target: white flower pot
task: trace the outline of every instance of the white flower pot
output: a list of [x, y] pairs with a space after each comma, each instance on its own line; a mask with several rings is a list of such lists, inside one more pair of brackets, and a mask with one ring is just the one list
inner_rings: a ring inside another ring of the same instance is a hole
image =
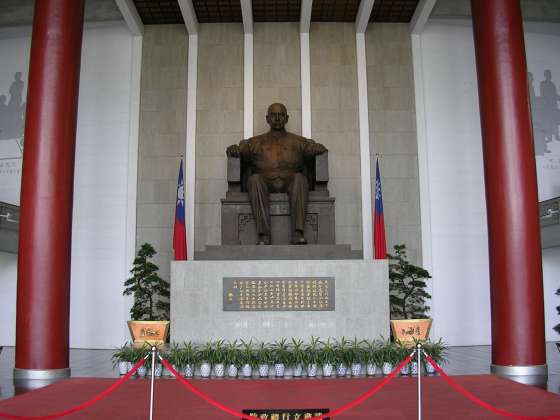
[[329, 363], [326, 363], [322, 365], [323, 377], [331, 377], [333, 373], [333, 365]]
[[383, 375], [389, 375], [393, 370], [393, 366], [391, 363], [385, 362], [384, 362], [382, 366], [382, 369]]
[[[154, 372], [154, 377], [161, 377], [162, 373], [162, 365], [158, 363], [158, 364], [155, 365]], [[151, 374], [151, 368], [150, 370], [150, 376]]]
[[348, 368], [347, 367], [345, 364], [342, 363], [338, 365], [336, 370], [337, 376], [341, 377], [346, 376]]
[[127, 364], [127, 373], [131, 371], [133, 369], [134, 365], [132, 362], [126, 362]]
[[128, 367], [128, 363], [130, 363], [125, 361], [122, 361], [118, 362], [118, 370], [120, 375], [125, 375], [129, 371]]
[[[174, 377], [172, 373], [169, 369], [165, 367], [163, 373], [165, 375], [169, 377]], [[175, 371], [179, 373], [180, 371], [177, 367], [176, 365], [172, 365], [172, 367]]]
[[282, 363], [276, 363], [275, 366], [275, 376], [278, 377], [284, 377], [285, 371], [285, 365]]
[[242, 376], [246, 378], [251, 377], [252, 377], [252, 366], [248, 364], [244, 364], [242, 368]]
[[191, 377], [191, 379], [194, 375], [194, 365], [190, 364], [186, 364], [184, 368], [184, 376], [187, 377]]
[[426, 372], [427, 374], [432, 375], [436, 372], [434, 367], [428, 362], [425, 363]]
[[366, 374], [369, 376], [375, 376], [377, 371], [377, 365], [372, 363], [368, 363], [366, 366]]
[[200, 374], [202, 378], [209, 378], [211, 374], [211, 366], [209, 363], [205, 362], [203, 362], [200, 366]]
[[222, 378], [224, 377], [225, 373], [225, 367], [223, 363], [219, 363], [214, 365], [214, 373], [215, 377]]
[[293, 367], [293, 372], [292, 376], [295, 377], [301, 377], [302, 375], [303, 370], [303, 366], [300, 364], [297, 365]]
[[231, 363], [228, 367], [227, 372], [227, 376], [231, 378], [236, 378], [238, 374], [238, 369], [236, 365], [232, 364]]
[[404, 376], [408, 376], [410, 373], [410, 368], [409, 364], [405, 364], [400, 370], [400, 374]]
[[413, 375], [418, 375], [418, 362], [413, 361], [411, 362], [410, 363], [410, 374]]
[[260, 377], [268, 377], [269, 375], [269, 365], [267, 364], [260, 364], [258, 368]]
[[317, 373], [317, 364], [313, 363], [307, 366], [307, 376], [310, 377], [316, 377]]
[[139, 367], [137, 371], [138, 376], [143, 377], [145, 377], [147, 373], [147, 369], [146, 366], [143, 365]]
[[361, 374], [361, 370], [362, 368], [361, 363], [353, 363], [351, 366], [351, 375], [354, 376], [360, 376]]

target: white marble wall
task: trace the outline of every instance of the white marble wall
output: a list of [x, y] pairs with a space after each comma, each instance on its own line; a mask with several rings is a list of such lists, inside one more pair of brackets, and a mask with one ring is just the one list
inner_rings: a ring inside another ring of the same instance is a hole
[[187, 61], [188, 46], [186, 31], [184, 25], [148, 25], [145, 29], [143, 40], [141, 80], [137, 208], [137, 247], [146, 242], [151, 243], [158, 253], [154, 261], [160, 268], [160, 275], [165, 279], [169, 279], [169, 262], [173, 257], [172, 238], [178, 172], [180, 157], [185, 151], [186, 131]]
[[336, 240], [337, 244], [350, 244], [353, 249], [362, 249], [362, 227], [359, 132], [355, 29], [352, 23], [312, 23], [310, 33], [311, 94], [312, 132], [313, 139], [325, 145], [329, 150], [329, 180], [328, 189], [335, 200], [335, 220]]
[[226, 175], [226, 159], [225, 150], [228, 145], [239, 143], [243, 136], [243, 27], [239, 22], [229, 24], [201, 24], [198, 36], [199, 43], [197, 103], [196, 150], [195, 231], [195, 250], [204, 250], [205, 245], [218, 245], [221, 240], [221, 208], [220, 199], [225, 198], [227, 188]]
[[413, 73], [411, 43], [408, 24], [388, 23], [377, 23], [369, 26], [366, 35], [366, 44], [368, 87], [368, 96], [372, 185], [375, 192], [375, 156], [379, 153], [387, 244], [387, 248], [390, 253], [394, 244], [406, 244], [409, 259], [417, 264], [421, 263], [421, 240], [417, 142], [416, 133]]

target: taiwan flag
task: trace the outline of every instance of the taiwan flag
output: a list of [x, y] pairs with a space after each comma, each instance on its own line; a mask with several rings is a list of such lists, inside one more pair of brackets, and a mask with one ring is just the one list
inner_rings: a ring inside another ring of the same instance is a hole
[[375, 200], [374, 223], [374, 259], [386, 259], [387, 257], [384, 220], [383, 206], [381, 182], [379, 166], [379, 162], [377, 159], [376, 164]]
[[183, 166], [183, 162], [181, 159], [179, 170], [176, 200], [176, 205], [173, 238], [174, 260], [187, 260], [186, 228], [185, 221], [185, 212], [184, 189]]

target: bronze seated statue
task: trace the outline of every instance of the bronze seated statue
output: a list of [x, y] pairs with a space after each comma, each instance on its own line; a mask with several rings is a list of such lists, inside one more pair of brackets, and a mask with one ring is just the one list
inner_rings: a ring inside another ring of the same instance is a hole
[[321, 244], [334, 244], [334, 199], [329, 197], [327, 188], [328, 178], [328, 152], [324, 146], [311, 140], [286, 131], [284, 127], [288, 120], [285, 106], [281, 104], [273, 104], [269, 107], [266, 119], [271, 128], [270, 132], [241, 141], [238, 145], [229, 146], [226, 152], [228, 159], [228, 190], [226, 198], [222, 200], [222, 245], [243, 244], [283, 244], [290, 243], [299, 245], [308, 243]]

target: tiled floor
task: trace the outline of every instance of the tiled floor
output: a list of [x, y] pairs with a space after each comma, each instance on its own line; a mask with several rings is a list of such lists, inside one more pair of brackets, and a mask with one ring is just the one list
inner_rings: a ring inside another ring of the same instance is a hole
[[[449, 362], [444, 366], [444, 370], [451, 375], [474, 374], [488, 374], [490, 370], [491, 350], [490, 346], [471, 346], [467, 347], [451, 347], [448, 356]], [[72, 349], [70, 353], [70, 365], [73, 377], [119, 377], [111, 364], [111, 350], [96, 350]], [[15, 352], [13, 347], [6, 347], [0, 355], [0, 399], [8, 398], [21, 391], [14, 386], [13, 379], [13, 372]], [[549, 369], [549, 374], [546, 386], [549, 391], [560, 394], [560, 355], [554, 343], [547, 343], [547, 361]]]

